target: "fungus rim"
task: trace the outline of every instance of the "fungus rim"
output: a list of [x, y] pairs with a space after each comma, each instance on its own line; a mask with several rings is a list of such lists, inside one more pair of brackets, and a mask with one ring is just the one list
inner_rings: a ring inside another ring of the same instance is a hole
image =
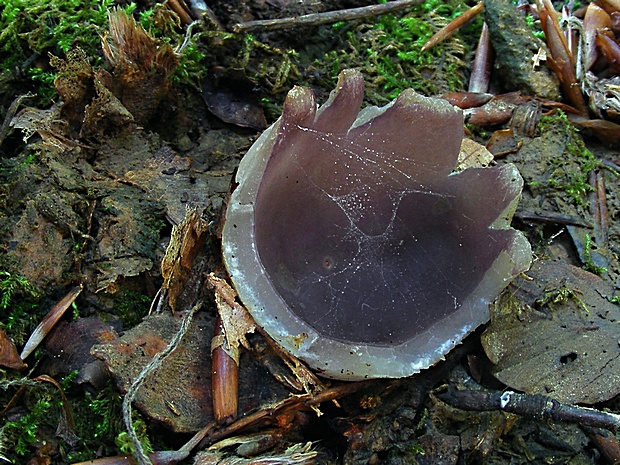
[[[229, 200], [222, 236], [222, 247], [225, 264], [239, 296], [259, 326], [285, 349], [307, 363], [320, 374], [327, 377], [346, 380], [356, 380], [368, 378], [397, 378], [409, 376], [437, 363], [467, 335], [489, 319], [489, 305], [516, 274], [527, 269], [531, 260], [530, 242], [517, 230], [510, 248], [502, 251], [477, 286], [461, 304], [459, 309], [436, 322], [424, 332], [400, 344], [393, 346], [348, 343], [321, 335], [307, 323], [290, 311], [288, 305], [273, 287], [269, 274], [262, 264], [254, 239], [254, 227], [241, 227], [238, 223], [254, 225], [254, 204], [262, 177], [278, 135], [282, 119], [280, 118], [261, 135], [241, 161], [236, 177], [238, 185]], [[491, 225], [489, 229], [510, 229], [510, 220], [520, 197], [523, 181], [515, 165], [507, 164], [493, 169], [501, 170], [501, 175], [517, 194]], [[357, 71], [345, 70], [340, 76], [336, 89], [325, 104], [317, 109], [317, 116], [329, 106], [347, 81], [362, 79]], [[352, 127], [356, 127], [386, 111], [395, 101], [383, 107], [368, 107], [360, 111]], [[431, 100], [407, 90], [402, 98], [412, 98], [416, 104]], [[298, 98], [306, 98], [308, 93], [297, 87], [289, 92]], [[441, 104], [442, 111], [458, 111], [446, 102]]]

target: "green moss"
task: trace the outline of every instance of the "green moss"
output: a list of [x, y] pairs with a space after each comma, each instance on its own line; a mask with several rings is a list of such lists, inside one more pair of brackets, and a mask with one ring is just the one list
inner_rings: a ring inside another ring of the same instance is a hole
[[[95, 63], [100, 55], [100, 38], [108, 24], [108, 9], [115, 4], [114, 0], [0, 0], [0, 72], [9, 75], [15, 74], [30, 80], [44, 103], [49, 103], [54, 94], [52, 84], [54, 74], [47, 64], [48, 52], [59, 56], [67, 52], [75, 45], [79, 45]], [[125, 9], [130, 12], [135, 7], [131, 5]]]
[[6, 271], [0, 271], [0, 309], [5, 310], [8, 308], [14, 296], [19, 295], [23, 295], [33, 297], [37, 297], [37, 294], [28, 280], [22, 276], [10, 273]]
[[92, 460], [103, 452], [103, 456], [115, 455], [120, 452], [114, 443], [114, 438], [123, 431], [123, 424], [121, 414], [122, 397], [110, 381], [106, 387], [95, 396], [87, 391], [84, 396], [72, 398], [72, 408], [74, 415], [76, 427], [76, 433], [82, 440], [72, 449], [67, 458], [70, 463]]
[[135, 326], [142, 321], [143, 317], [147, 314], [150, 307], [151, 299], [147, 296], [131, 290], [124, 290], [119, 293], [119, 297], [115, 307], [116, 313], [122, 321], [125, 328], [130, 328]]
[[[84, 51], [91, 65], [95, 66], [101, 63], [101, 39], [108, 27], [108, 11], [117, 4], [114, 0], [0, 0], [0, 71], [6, 81], [11, 81], [10, 76], [17, 76], [28, 80], [30, 89], [36, 89], [42, 106], [50, 104], [56, 95], [53, 84], [57, 72], [48, 65], [48, 53], [61, 57], [77, 45]], [[174, 12], [159, 3], [152, 8], [138, 14], [140, 24], [157, 38], [168, 41], [180, 51], [179, 65], [172, 79], [177, 82], [188, 83], [197, 87], [206, 73], [204, 45], [197, 45], [197, 40], [201, 33], [197, 34], [180, 49], [185, 40], [184, 34], [180, 33]], [[137, 7], [133, 2], [122, 8], [130, 15]]]
[[0, 383], [3, 392], [2, 399], [6, 401], [6, 394], [14, 393], [16, 388], [22, 386], [27, 387], [20, 399], [20, 408], [13, 411], [11, 417], [0, 429], [0, 448], [5, 456], [14, 463], [25, 463], [24, 457], [30, 456], [49, 430], [54, 431], [58, 426], [60, 410], [60, 397], [57, 390], [46, 383], [37, 383], [26, 378], [4, 377]]
[[35, 328], [39, 321], [39, 315], [37, 311], [37, 303], [39, 298], [39, 294], [25, 277], [18, 274], [6, 271], [0, 271], [0, 314], [3, 316], [0, 320], [0, 328], [4, 329], [16, 345], [23, 345], [31, 332]]
[[580, 296], [582, 293], [578, 290], [572, 289], [565, 285], [563, 285], [557, 288], [546, 291], [541, 299], [536, 300], [536, 304], [546, 308], [551, 304], [560, 305], [564, 305], [571, 299], [575, 301], [583, 311], [583, 316], [587, 316], [589, 313], [588, 307]]
[[596, 265], [593, 260], [591, 255], [594, 244], [590, 235], [586, 233], [583, 254], [583, 268], [586, 270], [598, 275], [602, 275], [607, 273], [607, 268], [600, 266]]
[[545, 35], [543, 31], [541, 29], [539, 21], [531, 15], [528, 14], [525, 18], [526, 23], [531, 30], [532, 28], [532, 34], [536, 37], [544, 41], [545, 39]]
[[[153, 452], [153, 448], [149, 439], [147, 430], [147, 426], [145, 422], [135, 410], [132, 414], [135, 418], [133, 423], [136, 434], [145, 452]], [[127, 432], [123, 431], [116, 437], [115, 442], [120, 451], [125, 454], [135, 454], [135, 446], [130, 436]]]
[[16, 420], [7, 422], [2, 432], [8, 436], [13, 436], [11, 441], [14, 446], [15, 453], [20, 456], [24, 456], [29, 454], [31, 445], [35, 444], [38, 440], [37, 433], [40, 426], [49, 415], [52, 405], [49, 399], [45, 398], [40, 398], [29, 412]]
[[551, 115], [542, 117], [539, 124], [539, 130], [543, 133], [547, 131], [563, 131], [566, 139], [565, 152], [557, 157], [557, 167], [548, 178], [548, 185], [554, 189], [563, 191], [576, 206], [588, 206], [588, 194], [593, 191], [588, 179], [590, 174], [593, 170], [602, 166], [601, 162], [587, 149], [577, 130], [563, 112], [559, 111]]
[[172, 81], [178, 83], [189, 84], [199, 89], [201, 82], [206, 75], [208, 68], [204, 62], [207, 56], [206, 43], [200, 39], [209, 37], [211, 33], [199, 30], [201, 26], [199, 22], [185, 33], [180, 32], [178, 25], [178, 18], [169, 8], [158, 2], [153, 8], [139, 12], [137, 22], [154, 37], [171, 45], [179, 55], [179, 63], [172, 77]]
[[[406, 15], [401, 17], [391, 14], [381, 16], [371, 24], [364, 24], [349, 28], [344, 34], [347, 45], [340, 50], [328, 52], [322, 60], [317, 60], [314, 65], [335, 77], [342, 68], [359, 68], [365, 75], [370, 95], [369, 99], [372, 103], [381, 104], [395, 97], [406, 88], [412, 88], [419, 92], [429, 95], [464, 89], [466, 80], [466, 66], [462, 59], [468, 48], [455, 35], [425, 52], [421, 51], [422, 47], [431, 36], [455, 17], [467, 10], [468, 6], [461, 2], [449, 2], [427, 1], [420, 5], [412, 7]], [[477, 22], [469, 29], [475, 29], [479, 33], [481, 23]], [[338, 26], [344, 30], [348, 26]]]

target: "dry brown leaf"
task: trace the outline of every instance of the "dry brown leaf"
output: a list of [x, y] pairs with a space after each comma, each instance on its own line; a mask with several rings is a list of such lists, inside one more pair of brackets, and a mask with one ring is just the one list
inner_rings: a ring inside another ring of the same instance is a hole
[[245, 336], [256, 331], [257, 327], [253, 319], [244, 307], [236, 302], [236, 293], [232, 287], [223, 279], [216, 277], [212, 272], [208, 277], [209, 283], [213, 286], [215, 293], [216, 304], [221, 318], [226, 340], [230, 347], [237, 348], [241, 345], [247, 349], [251, 348]]
[[493, 155], [482, 145], [468, 138], [463, 138], [459, 154], [457, 166], [455, 167], [455, 171], [462, 171], [468, 168], [475, 167], [483, 167], [488, 166], [493, 159]]
[[[223, 279], [216, 277], [212, 272], [208, 278], [209, 282], [215, 290], [216, 301], [226, 336], [226, 341], [232, 348], [238, 348], [240, 344], [249, 349], [250, 347], [245, 335], [256, 331], [257, 327], [255, 322], [245, 308], [236, 301], [237, 295], [233, 288]], [[264, 333], [264, 336], [272, 347], [291, 370], [306, 392], [311, 393], [316, 393], [324, 390], [324, 385], [308, 367], [286, 351]]]
[[512, 388], [528, 393], [540, 393], [564, 402], [592, 404], [609, 399], [620, 393], [620, 355], [618, 323], [620, 319], [620, 307], [610, 302], [615, 292], [611, 286], [598, 276], [568, 264], [538, 261], [528, 273], [532, 280], [516, 279], [512, 293], [506, 292], [492, 310], [492, 323], [482, 336], [483, 347], [489, 358], [495, 365], [494, 374], [502, 382]]
[[[174, 352], [167, 357], [159, 368], [148, 376], [136, 395], [135, 404], [149, 417], [161, 422], [174, 431], [179, 432], [194, 432], [208, 424], [212, 419], [211, 381], [209, 374], [211, 370], [211, 362], [208, 344], [208, 335], [213, 333], [212, 316], [205, 312], [198, 312], [195, 316], [188, 332]], [[175, 316], [167, 312], [146, 317], [143, 322], [112, 341], [93, 346], [91, 354], [105, 362], [106, 366], [122, 391], [126, 391], [144, 367], [154, 356], [162, 351], [178, 331], [183, 317], [183, 312], [176, 312]]]
[[4, 330], [0, 329], [0, 365], [9, 368], [17, 370], [25, 369], [27, 366], [17, 352], [17, 350], [12, 340], [8, 336]]
[[188, 209], [184, 221], [177, 226], [173, 227], [170, 243], [167, 249], [161, 265], [162, 276], [164, 280], [162, 288], [168, 290], [168, 303], [174, 312], [177, 300], [184, 287], [184, 284], [192, 267], [193, 261], [204, 242], [208, 228], [207, 222], [202, 219], [198, 210], [192, 209]]

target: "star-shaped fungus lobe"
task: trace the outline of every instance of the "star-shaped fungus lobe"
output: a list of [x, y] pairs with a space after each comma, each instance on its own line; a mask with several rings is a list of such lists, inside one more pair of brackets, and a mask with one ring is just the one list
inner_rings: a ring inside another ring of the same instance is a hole
[[384, 108], [368, 107], [360, 112], [364, 88], [362, 76], [352, 69], [341, 72], [337, 87], [325, 104], [318, 108], [311, 90], [296, 86], [287, 96], [281, 118], [260, 137], [243, 159], [237, 175], [238, 185], [229, 202], [223, 234], [224, 259], [238, 294], [258, 324], [277, 342], [325, 376], [342, 379], [407, 376], [436, 363], [466, 335], [489, 318], [488, 306], [515, 275], [529, 268], [532, 250], [524, 236], [509, 225], [521, 191], [523, 181], [514, 165], [470, 169], [454, 174], [463, 134], [462, 112], [443, 100], [426, 98], [408, 89]]

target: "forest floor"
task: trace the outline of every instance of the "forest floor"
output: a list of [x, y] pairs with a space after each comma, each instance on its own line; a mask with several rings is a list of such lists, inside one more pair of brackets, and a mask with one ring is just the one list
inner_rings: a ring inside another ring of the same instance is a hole
[[[474, 5], [467, 2], [420, 2], [396, 12], [327, 24], [282, 29], [245, 23], [252, 20], [282, 18], [366, 6], [364, 1], [227, 0], [212, 6], [213, 19], [192, 26], [190, 45], [179, 51], [187, 28], [165, 7], [139, 3], [140, 25], [152, 24], [156, 39], [142, 39], [134, 56], [120, 45], [127, 23], [115, 31], [98, 30], [105, 47], [88, 48], [47, 46], [36, 51], [31, 40], [32, 66], [52, 76], [55, 83], [28, 80], [23, 71], [4, 72], [0, 156], [0, 360], [4, 426], [0, 426], [0, 459], [11, 463], [66, 464], [118, 456], [116, 463], [138, 463], [119, 456], [137, 451], [122, 419], [123, 398], [145, 366], [173, 340], [189, 314], [194, 319], [175, 351], [151, 371], [133, 396], [133, 429], [144, 449], [154, 451], [153, 463], [224, 463], [463, 464], [573, 464], [612, 463], [620, 459], [611, 413], [617, 413], [620, 388], [619, 228], [618, 133], [612, 113], [576, 120], [562, 100], [559, 82], [544, 62], [530, 61], [544, 45], [535, 21], [524, 29], [506, 25], [502, 16], [527, 18], [509, 1], [486, 1], [486, 10], [452, 37], [423, 53], [420, 48], [432, 34]], [[237, 374], [212, 382], [211, 346], [222, 292], [213, 276], [225, 278], [220, 241], [222, 215], [236, 166], [260, 133], [279, 117], [286, 94], [295, 84], [312, 88], [319, 103], [326, 101], [342, 68], [360, 69], [366, 81], [365, 105], [385, 106], [407, 87], [430, 97], [466, 91], [485, 13], [496, 52], [489, 92], [498, 97], [478, 108], [465, 110], [467, 134], [490, 149], [496, 164], [515, 163], [524, 179], [523, 195], [511, 224], [527, 236], [535, 256], [532, 270], [519, 276], [492, 306], [490, 323], [471, 334], [439, 364], [409, 378], [348, 382], [318, 379], [286, 357], [287, 365], [259, 334], [248, 335], [250, 349], [241, 352]], [[238, 417], [216, 422], [213, 404], [238, 398]], [[528, 394], [505, 409], [488, 400], [511, 391]], [[572, 410], [570, 418], [562, 414], [576, 405], [595, 407], [596, 411]], [[471, 394], [467, 401], [454, 399], [454, 391]], [[54, 319], [37, 328], [49, 311]]]

